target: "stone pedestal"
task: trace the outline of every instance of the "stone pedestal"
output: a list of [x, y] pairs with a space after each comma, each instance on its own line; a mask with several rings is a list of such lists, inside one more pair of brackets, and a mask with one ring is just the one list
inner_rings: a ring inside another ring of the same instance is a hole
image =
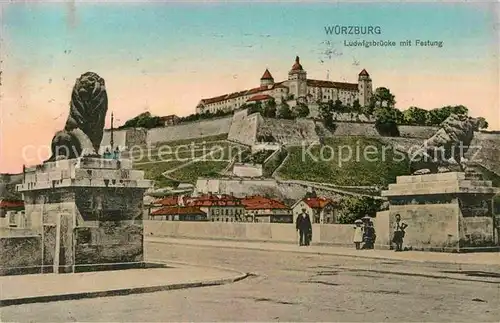
[[[393, 226], [396, 214], [400, 214], [402, 221], [408, 225], [404, 239], [404, 246], [417, 250], [446, 251], [454, 252], [495, 247], [497, 241], [494, 219], [492, 215], [492, 198], [500, 190], [492, 186], [491, 181], [482, 180], [476, 174], [459, 172], [444, 173], [410, 176], [398, 176], [396, 184], [390, 184], [388, 190], [382, 192], [382, 196], [387, 197], [390, 203], [389, 212], [389, 229]], [[393, 233], [391, 228], [390, 233], [391, 242]]]
[[116, 267], [142, 263], [143, 259], [143, 193], [153, 184], [148, 180], [144, 180], [143, 171], [132, 170], [132, 162], [128, 160], [117, 160], [81, 157], [82, 158], [49, 162], [25, 170], [23, 183], [16, 188], [24, 194], [25, 212], [32, 229], [42, 235], [42, 255], [44, 272], [72, 272], [94, 268], [100, 265]]

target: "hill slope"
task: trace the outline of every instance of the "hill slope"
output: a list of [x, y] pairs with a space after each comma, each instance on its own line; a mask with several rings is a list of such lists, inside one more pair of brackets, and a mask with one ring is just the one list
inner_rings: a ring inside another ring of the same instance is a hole
[[360, 137], [335, 137], [325, 139], [324, 145], [315, 145], [311, 147], [289, 147], [289, 156], [278, 172], [279, 178], [329, 183], [340, 185], [359, 186], [378, 185], [385, 186], [395, 182], [396, 176], [409, 174], [408, 160], [405, 154], [394, 150], [391, 146], [386, 146], [379, 139]]

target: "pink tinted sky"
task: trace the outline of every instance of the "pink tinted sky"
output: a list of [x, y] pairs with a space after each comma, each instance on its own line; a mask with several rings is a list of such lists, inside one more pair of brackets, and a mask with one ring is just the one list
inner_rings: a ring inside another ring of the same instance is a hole
[[[267, 12], [281, 8], [210, 8], [214, 12], [199, 11], [200, 19], [193, 19], [193, 11], [186, 13], [192, 20], [182, 18], [183, 11], [167, 10], [168, 21], [179, 19], [174, 25], [184, 31], [181, 38], [175, 38], [175, 31], [160, 25], [165, 19], [160, 14], [164, 8], [153, 8], [141, 14], [133, 6], [130, 10], [107, 8], [116, 20], [126, 22], [113, 25], [110, 32], [110, 19], [102, 21], [97, 18], [104, 10], [89, 6], [76, 10], [77, 26], [68, 26], [63, 8], [45, 8], [26, 6], [13, 10], [4, 10], [2, 65], [0, 149], [0, 172], [19, 172], [24, 164], [35, 164], [47, 157], [52, 135], [64, 127], [72, 86], [79, 75], [89, 70], [96, 72], [106, 80], [110, 109], [119, 123], [144, 111], [159, 115], [175, 114], [182, 115], [192, 114], [199, 99], [259, 86], [260, 77], [267, 66], [277, 81], [285, 79], [296, 55], [300, 56], [309, 78], [324, 79], [328, 69], [331, 80], [355, 82], [360, 69], [366, 68], [372, 76], [374, 87], [386, 86], [396, 95], [397, 107], [403, 110], [413, 105], [428, 109], [460, 104], [468, 106], [473, 116], [483, 116], [489, 121], [490, 129], [500, 129], [498, 56], [494, 36], [484, 18], [488, 11], [466, 9], [437, 13], [435, 8], [420, 7], [422, 18], [401, 17], [406, 11], [396, 14], [397, 8], [336, 7], [329, 15], [338, 14], [344, 17], [376, 9], [391, 16], [401, 19], [383, 27], [386, 34], [381, 37], [398, 40], [443, 32], [438, 38], [445, 41], [445, 48], [385, 49], [353, 49], [337, 47], [344, 55], [332, 58], [321, 57], [319, 45], [326, 37], [322, 28], [329, 20], [314, 19], [298, 34], [287, 21], [274, 22], [250, 20], [251, 10]], [[310, 11], [290, 5], [287, 18], [324, 15], [329, 18], [327, 7]], [[419, 35], [398, 35], [402, 22], [419, 25]], [[460, 22], [452, 31], [460, 33], [460, 38], [442, 26], [450, 26], [441, 21], [446, 14]], [[457, 31], [466, 19], [478, 26], [484, 21], [484, 29]], [[222, 21], [219, 16], [230, 9], [234, 22]], [[190, 30], [192, 22], [202, 21], [202, 32]], [[96, 21], [108, 25], [82, 28]], [[272, 37], [247, 36], [247, 33], [268, 34]], [[101, 34], [107, 29], [113, 44]], [[137, 27], [129, 26], [134, 19], [142, 21]], [[352, 66], [354, 56], [360, 62], [360, 66]], [[436, 14], [434, 30], [432, 14]], [[165, 30], [171, 30], [167, 38]], [[231, 25], [242, 29], [236, 31]]]

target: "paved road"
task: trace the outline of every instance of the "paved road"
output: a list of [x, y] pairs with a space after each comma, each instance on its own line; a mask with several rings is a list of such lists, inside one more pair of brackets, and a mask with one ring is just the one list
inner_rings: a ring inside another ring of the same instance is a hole
[[220, 286], [105, 298], [80, 300], [6, 307], [1, 309], [1, 321], [107, 321], [308, 321], [390, 321], [394, 322], [411, 321], [442, 321], [497, 322], [500, 315], [500, 284], [431, 278], [406, 274], [387, 274], [386, 271], [412, 271], [431, 274], [435, 272], [461, 270], [482, 271], [491, 276], [500, 276], [499, 267], [420, 264], [404, 262], [319, 255], [232, 249], [147, 243], [147, 258], [182, 261], [207, 265], [229, 267], [256, 274], [254, 276], [233, 284]]

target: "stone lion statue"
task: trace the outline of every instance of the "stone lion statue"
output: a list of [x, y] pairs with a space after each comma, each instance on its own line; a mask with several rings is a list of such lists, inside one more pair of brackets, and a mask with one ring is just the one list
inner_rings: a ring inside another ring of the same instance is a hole
[[103, 133], [108, 104], [107, 92], [106, 92], [104, 79], [95, 73], [91, 72], [86, 72], [77, 79], [73, 88], [71, 98], [69, 115], [64, 129], [56, 133], [52, 140], [51, 148], [52, 155], [49, 161], [60, 159], [70, 159], [82, 156], [98, 156], [99, 148], [103, 137]]
[[454, 170], [459, 171], [465, 171], [466, 161], [463, 157], [468, 150], [474, 136], [474, 131], [478, 131], [482, 126], [484, 119], [480, 118], [474, 118], [464, 115], [452, 114], [446, 119], [442, 123], [439, 130], [431, 137], [424, 142], [424, 144], [413, 153], [410, 153], [410, 166], [411, 170], [414, 174], [431, 173], [446, 172]]

